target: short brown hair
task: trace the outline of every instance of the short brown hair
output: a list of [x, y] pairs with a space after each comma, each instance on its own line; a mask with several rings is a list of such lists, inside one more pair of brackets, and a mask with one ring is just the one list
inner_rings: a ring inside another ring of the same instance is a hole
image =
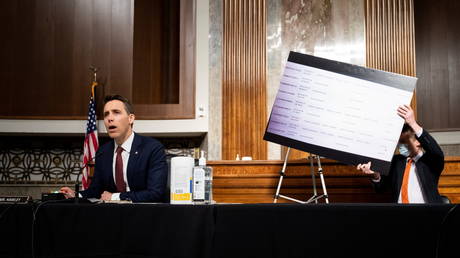
[[415, 133], [413, 129], [406, 123], [404, 123], [401, 133], [399, 141], [400, 143], [404, 143], [406, 140], [412, 137], [415, 137]]
[[402, 130], [401, 134], [402, 133], [407, 133], [407, 132], [411, 133], [415, 133], [413, 129], [411, 129], [413, 128], [408, 125], [410, 124], [404, 123]]
[[123, 102], [125, 109], [128, 114], [134, 114], [133, 106], [132, 105], [128, 99], [120, 95], [106, 95], [104, 99], [104, 105], [109, 102], [114, 100], [118, 100], [122, 102]]

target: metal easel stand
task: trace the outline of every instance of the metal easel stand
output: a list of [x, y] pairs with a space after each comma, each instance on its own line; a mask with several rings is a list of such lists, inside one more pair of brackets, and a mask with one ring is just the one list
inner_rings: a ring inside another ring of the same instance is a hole
[[[274, 197], [274, 203], [277, 203], [279, 197], [288, 200], [302, 204], [306, 204], [314, 202], [317, 203], [319, 199], [324, 198], [326, 203], [329, 203], [327, 191], [325, 182], [323, 172], [319, 155], [314, 155], [310, 153], [309, 158], [306, 158], [310, 160], [310, 170], [312, 178], [313, 196], [309, 199], [307, 201], [303, 201], [280, 194], [280, 191], [283, 179], [284, 178], [290, 151], [291, 147], [288, 147], [282, 169], [280, 172], [280, 177], [277, 188], [276, 193]], [[313, 160], [316, 156], [318, 167], [318, 172], [321, 181], [323, 193], [322, 195], [318, 195], [316, 185], [316, 181], [314, 167]]]

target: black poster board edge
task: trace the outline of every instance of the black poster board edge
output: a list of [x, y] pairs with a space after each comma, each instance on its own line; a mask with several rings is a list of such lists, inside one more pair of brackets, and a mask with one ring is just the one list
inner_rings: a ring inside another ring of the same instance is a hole
[[264, 136], [264, 140], [276, 143], [296, 149], [318, 155], [326, 157], [331, 159], [336, 160], [345, 164], [356, 166], [358, 164], [362, 164], [370, 162], [372, 163], [371, 168], [373, 171], [381, 173], [383, 175], [388, 175], [391, 164], [391, 162], [346, 152], [332, 149], [316, 145], [306, 143], [282, 136], [268, 132], [265, 132]]

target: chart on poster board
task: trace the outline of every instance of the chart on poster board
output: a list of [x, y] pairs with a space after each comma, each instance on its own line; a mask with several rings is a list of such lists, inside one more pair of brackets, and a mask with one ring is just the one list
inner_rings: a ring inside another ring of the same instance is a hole
[[372, 161], [372, 169], [386, 175], [404, 122], [396, 113], [398, 106], [410, 103], [416, 83], [417, 78], [362, 67], [294, 52], [290, 52], [266, 129], [264, 139], [273, 142], [333, 159], [352, 165]]

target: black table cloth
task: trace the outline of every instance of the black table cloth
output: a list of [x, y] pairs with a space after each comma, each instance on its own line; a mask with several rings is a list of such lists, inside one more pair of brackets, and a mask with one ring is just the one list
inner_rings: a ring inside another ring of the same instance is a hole
[[[0, 204], [0, 257], [233, 257], [418, 257], [460, 257], [455, 253], [460, 237], [460, 210], [454, 205], [407, 205], [385, 204], [312, 204], [308, 205], [292, 204], [204, 205], [138, 204], [72, 204], [50, 203], [39, 206], [35, 204]], [[34, 221], [33, 210], [36, 214]]]
[[[213, 257], [368, 257], [436, 257], [437, 249], [447, 250], [448, 246], [442, 245], [450, 239], [438, 244], [439, 233], [446, 233], [447, 228], [452, 229], [451, 224], [442, 223], [453, 206], [449, 205], [408, 205], [386, 204], [345, 204], [291, 205], [278, 204], [280, 205], [260, 205], [220, 206], [216, 207], [217, 222], [215, 226], [215, 240], [213, 248]], [[460, 221], [460, 210], [458, 214], [448, 214], [456, 217], [456, 220], [451, 217], [452, 221]], [[458, 229], [455, 234], [459, 241]]]

